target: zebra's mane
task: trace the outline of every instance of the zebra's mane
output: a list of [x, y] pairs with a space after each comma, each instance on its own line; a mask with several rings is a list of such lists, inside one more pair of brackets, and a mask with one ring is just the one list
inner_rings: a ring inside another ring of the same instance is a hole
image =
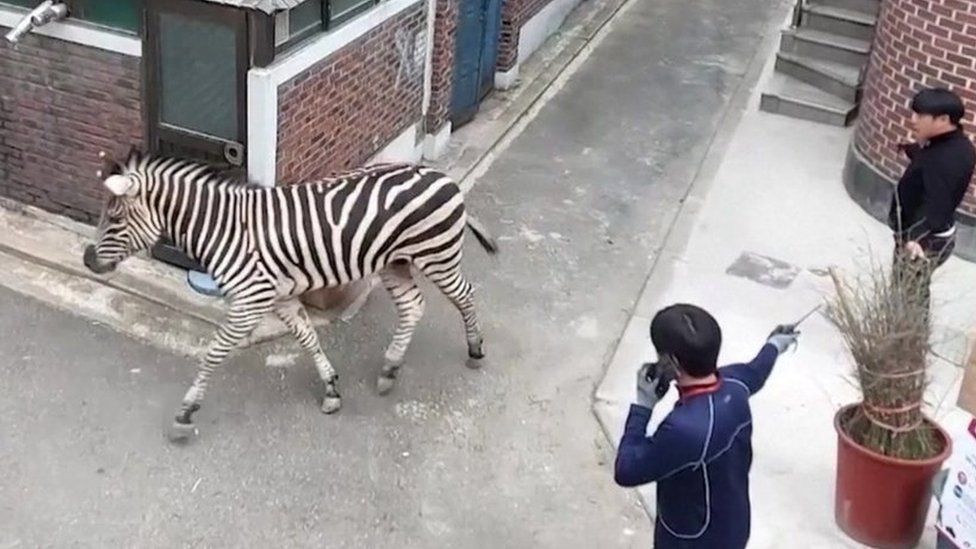
[[416, 166], [412, 163], [408, 162], [389, 162], [385, 163], [376, 163], [335, 173], [320, 179], [308, 182], [310, 184], [317, 184], [325, 186], [327, 188], [337, 184], [345, 182], [351, 179], [356, 179], [383, 172], [405, 167]]
[[[229, 168], [224, 168], [192, 159], [170, 156], [143, 154], [133, 154], [127, 162], [127, 170], [136, 172], [141, 171], [145, 172], [153, 170], [165, 165], [170, 169], [178, 169], [187, 168], [200, 169], [203, 176], [195, 179], [200, 182], [223, 183], [234, 185], [247, 189], [260, 189], [265, 188], [236, 171]], [[337, 172], [328, 176], [314, 180], [300, 183], [321, 185], [328, 187], [351, 180], [390, 170], [407, 167], [415, 165], [409, 162], [387, 162], [373, 164]]]
[[130, 172], [151, 172], [164, 166], [171, 170], [187, 168], [200, 169], [202, 177], [197, 177], [196, 181], [203, 183], [224, 183], [236, 185], [242, 188], [259, 188], [259, 185], [229, 168], [225, 168], [191, 159], [172, 156], [141, 154], [130, 155], [126, 168]]

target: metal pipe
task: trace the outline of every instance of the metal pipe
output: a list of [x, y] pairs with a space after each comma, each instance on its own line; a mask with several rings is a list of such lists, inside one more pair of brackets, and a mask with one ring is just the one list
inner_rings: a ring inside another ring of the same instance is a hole
[[35, 28], [42, 26], [50, 22], [63, 19], [68, 16], [68, 8], [66, 4], [60, 2], [56, 3], [52, 0], [45, 0], [20, 20], [14, 28], [5, 35], [5, 39], [12, 44], [17, 44], [21, 38]]

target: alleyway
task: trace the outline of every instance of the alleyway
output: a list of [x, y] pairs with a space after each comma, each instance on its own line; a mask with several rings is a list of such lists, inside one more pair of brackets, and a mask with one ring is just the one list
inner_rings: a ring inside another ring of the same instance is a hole
[[277, 546], [438, 548], [443, 547], [649, 547], [647, 518], [633, 493], [612, 485], [612, 451], [591, 411], [591, 398], [675, 212], [695, 174], [728, 103], [777, 12], [777, 0], [721, 1], [638, 0], [618, 15], [610, 33], [581, 68], [482, 177], [469, 196], [469, 208], [501, 238], [502, 255], [489, 259], [473, 244], [466, 258], [467, 276], [477, 283], [489, 358], [481, 371], [466, 370], [462, 326], [453, 309], [427, 285], [428, 308], [396, 390], [386, 398], [377, 396], [373, 384], [395, 317], [386, 296], [378, 291], [355, 321], [320, 333], [344, 384], [344, 408], [336, 418], [318, 413], [319, 383], [310, 361], [287, 339], [235, 357], [215, 379], [199, 422], [202, 436], [189, 447], [172, 446], [160, 436], [193, 373], [190, 362], [146, 348], [114, 333], [0, 289], [0, 547], [56, 547]]

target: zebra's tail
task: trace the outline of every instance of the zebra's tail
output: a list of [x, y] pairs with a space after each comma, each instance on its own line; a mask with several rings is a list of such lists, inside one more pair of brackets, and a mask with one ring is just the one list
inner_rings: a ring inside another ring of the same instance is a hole
[[494, 255], [498, 253], [499, 249], [497, 242], [490, 235], [481, 223], [475, 218], [469, 214], [467, 214], [466, 224], [480, 244], [483, 246], [487, 253]]

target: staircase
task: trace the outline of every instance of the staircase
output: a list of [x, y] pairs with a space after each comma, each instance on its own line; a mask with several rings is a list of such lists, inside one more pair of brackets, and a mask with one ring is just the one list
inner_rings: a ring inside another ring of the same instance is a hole
[[774, 73], [761, 97], [760, 107], [762, 111], [838, 126], [848, 126], [857, 116], [864, 70], [868, 62], [870, 48], [881, 0], [797, 0], [791, 26], [782, 32]]

